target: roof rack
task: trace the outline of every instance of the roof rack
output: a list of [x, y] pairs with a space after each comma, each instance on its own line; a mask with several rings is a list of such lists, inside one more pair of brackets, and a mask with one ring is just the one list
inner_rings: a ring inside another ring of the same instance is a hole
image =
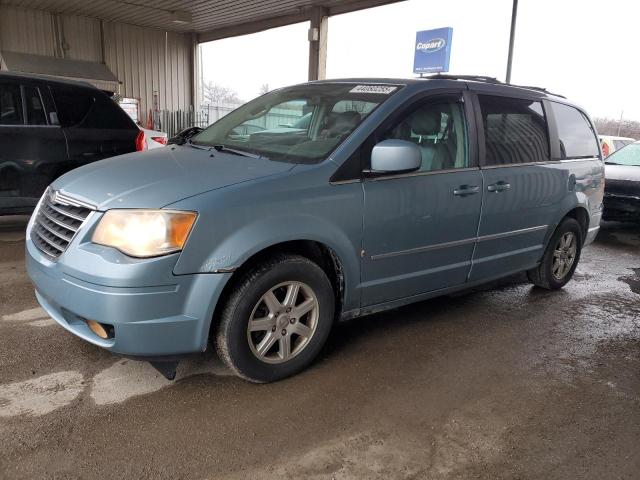
[[455, 80], [459, 80], [476, 81], [485, 83], [505, 85], [520, 88], [538, 91], [559, 97], [566, 98], [565, 96], [548, 91], [546, 88], [540, 87], [511, 84], [512, 83], [506, 84], [494, 77], [483, 76], [479, 75], [463, 75], [441, 74], [437, 73], [426, 77], [419, 77], [421, 78], [432, 79]]
[[483, 76], [479, 75], [464, 75], [442, 74], [438, 73], [425, 77], [420, 78], [434, 79], [455, 80], [466, 80], [477, 81], [487, 83], [500, 84], [504, 83], [494, 77]]
[[551, 92], [545, 88], [541, 87], [529, 86], [520, 85], [508, 84], [519, 88], [521, 88], [528, 89], [538, 91], [562, 98], [567, 98], [563, 95]]

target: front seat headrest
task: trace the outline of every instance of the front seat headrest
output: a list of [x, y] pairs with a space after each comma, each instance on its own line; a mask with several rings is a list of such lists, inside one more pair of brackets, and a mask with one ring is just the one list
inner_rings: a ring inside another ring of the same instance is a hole
[[413, 113], [409, 121], [412, 131], [416, 134], [422, 136], [438, 135], [441, 131], [441, 115], [439, 111], [429, 112], [424, 112], [422, 109]]
[[333, 113], [327, 118], [327, 123], [326, 127], [331, 136], [347, 133], [357, 126], [361, 119], [361, 115], [355, 111], [345, 111], [347, 112]]

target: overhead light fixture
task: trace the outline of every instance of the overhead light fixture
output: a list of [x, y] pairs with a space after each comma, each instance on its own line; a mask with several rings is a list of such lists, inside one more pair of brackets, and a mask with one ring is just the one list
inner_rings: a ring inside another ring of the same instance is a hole
[[182, 11], [172, 11], [171, 14], [171, 23], [178, 24], [182, 25], [192, 23], [193, 17], [190, 12]]

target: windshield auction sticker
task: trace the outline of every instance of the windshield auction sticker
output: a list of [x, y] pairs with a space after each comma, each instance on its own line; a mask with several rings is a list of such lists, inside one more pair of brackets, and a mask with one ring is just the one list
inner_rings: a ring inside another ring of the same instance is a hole
[[379, 94], [388, 95], [395, 91], [397, 88], [396, 86], [378, 85], [358, 85], [351, 89], [349, 93], [356, 93]]

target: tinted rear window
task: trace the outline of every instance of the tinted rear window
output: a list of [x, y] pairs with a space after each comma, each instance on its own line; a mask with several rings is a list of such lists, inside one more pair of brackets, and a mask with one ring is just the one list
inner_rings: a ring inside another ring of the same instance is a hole
[[599, 155], [598, 145], [596, 135], [584, 114], [577, 109], [570, 106], [553, 102], [550, 102], [553, 113], [556, 121], [560, 143], [560, 149], [561, 159], [580, 157], [594, 157]]
[[78, 90], [56, 87], [51, 88], [58, 113], [58, 117], [60, 124], [64, 127], [69, 127], [77, 125], [84, 120], [94, 102], [94, 97], [84, 90]]
[[96, 96], [92, 107], [84, 120], [80, 126], [81, 128], [114, 129], [138, 129], [130, 118], [122, 109], [122, 108], [109, 98], [101, 94]]
[[136, 129], [135, 125], [128, 115], [112, 100], [100, 92], [92, 92], [81, 89], [61, 88], [57, 87], [52, 89], [61, 124], [65, 127], [70, 127], [100, 129]]
[[546, 120], [541, 102], [522, 99], [480, 95], [479, 99], [485, 136], [485, 165], [499, 165], [538, 162], [549, 161], [549, 144]]
[[16, 85], [4, 83], [0, 83], [0, 125], [23, 125], [23, 115], [21, 98], [20, 87]]

